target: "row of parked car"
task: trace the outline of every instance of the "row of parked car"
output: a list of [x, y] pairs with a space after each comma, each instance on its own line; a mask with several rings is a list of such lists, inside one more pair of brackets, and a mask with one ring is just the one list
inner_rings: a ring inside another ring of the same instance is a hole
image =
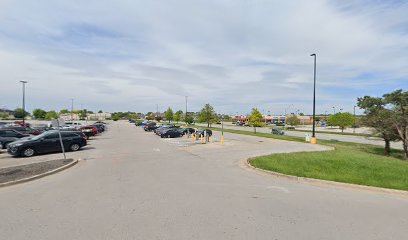
[[[57, 128], [47, 127], [42, 127], [41, 129], [37, 129], [25, 124], [24, 125], [16, 126], [14, 124], [1, 124], [0, 129], [0, 149], [6, 149], [11, 155], [29, 157], [38, 154], [62, 151], [60, 137], [61, 136], [63, 146], [66, 151], [77, 151], [87, 145], [87, 141], [92, 136], [94, 136], [103, 132], [107, 129], [105, 123], [101, 122], [97, 122], [93, 124], [85, 126], [79, 126], [65, 125], [60, 127], [59, 132]], [[31, 134], [31, 133], [35, 130], [35, 134]]]
[[154, 132], [154, 133], [162, 138], [173, 138], [180, 137], [187, 134], [194, 134], [199, 137], [205, 135], [212, 136], [212, 131], [209, 129], [196, 129], [188, 127], [183, 127], [177, 126], [173, 124], [163, 124], [159, 125], [155, 122], [151, 122], [147, 121], [145, 122], [135, 122], [135, 125], [143, 127], [144, 130], [148, 132]]

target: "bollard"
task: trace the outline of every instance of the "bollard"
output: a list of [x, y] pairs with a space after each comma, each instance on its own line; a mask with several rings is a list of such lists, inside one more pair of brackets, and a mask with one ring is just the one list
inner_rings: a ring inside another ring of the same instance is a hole
[[221, 144], [224, 144], [224, 136], [222, 136], [221, 139]]
[[317, 142], [317, 141], [316, 137], [312, 137], [310, 143], [312, 144], [316, 144]]

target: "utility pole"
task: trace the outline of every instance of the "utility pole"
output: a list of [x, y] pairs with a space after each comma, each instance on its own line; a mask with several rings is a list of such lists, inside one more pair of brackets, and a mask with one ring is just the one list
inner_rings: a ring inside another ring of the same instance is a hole
[[71, 122], [73, 122], [73, 112], [74, 98], [71, 98]]
[[[185, 96], [185, 121], [187, 127], [187, 112], [188, 100], [188, 96]], [[188, 133], [189, 135], [189, 130]]]
[[25, 112], [26, 114], [25, 109], [25, 84], [29, 82], [25, 81], [21, 80], [23, 81], [20, 81], [22, 84], [23, 101], [22, 101], [23, 117], [23, 125], [25, 128]]

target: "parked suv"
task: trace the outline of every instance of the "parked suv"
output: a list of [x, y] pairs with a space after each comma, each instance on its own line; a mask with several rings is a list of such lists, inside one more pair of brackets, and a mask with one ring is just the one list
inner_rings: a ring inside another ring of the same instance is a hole
[[[34, 155], [40, 153], [56, 152], [61, 151], [61, 145], [59, 137], [59, 133], [56, 131], [49, 131], [34, 137], [20, 140], [10, 143], [7, 148], [8, 152], [12, 155], [19, 156], [29, 157]], [[65, 150], [76, 151], [87, 145], [86, 136], [79, 132], [67, 131], [62, 131], [61, 134], [63, 145]]]

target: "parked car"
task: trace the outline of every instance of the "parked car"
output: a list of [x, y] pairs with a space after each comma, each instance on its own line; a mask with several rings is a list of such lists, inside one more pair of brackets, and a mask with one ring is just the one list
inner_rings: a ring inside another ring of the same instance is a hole
[[16, 124], [22, 127], [31, 127], [31, 124], [26, 122], [23, 123], [23, 121], [15, 121], [14, 124]]
[[13, 126], [14, 127], [10, 127], [2, 128], [3, 131], [5, 129], [14, 130], [23, 134], [38, 135], [44, 132], [43, 130], [38, 129], [34, 129], [29, 127]]
[[150, 122], [144, 125], [144, 130], [147, 131], [152, 131], [156, 129], [157, 127], [156, 128], [156, 123], [154, 122]]
[[212, 136], [212, 131], [208, 129], [198, 129], [195, 133], [198, 137], [203, 136], [204, 136], [204, 132], [206, 132], [206, 135], [211, 136]]
[[94, 126], [84, 126], [80, 128], [79, 131], [85, 134], [88, 140], [91, 136], [95, 136], [98, 132], [97, 128]]
[[8, 144], [15, 141], [19, 140], [21, 138], [11, 137], [0, 137], [0, 149], [6, 149]]
[[179, 130], [183, 135], [188, 133], [193, 134], [191, 133], [195, 133], [195, 129], [193, 128], [180, 128]]
[[65, 122], [65, 123], [63, 127], [64, 128], [73, 128], [71, 127], [78, 128], [79, 128], [83, 125], [79, 122]]
[[96, 128], [99, 134], [100, 133], [101, 133], [105, 131], [105, 125], [103, 124], [97, 123], [95, 123], [90, 126], [92, 126], [96, 127]]
[[178, 128], [177, 126], [173, 125], [169, 124], [171, 125], [163, 125], [154, 130], [155, 133], [160, 136], [162, 132], [167, 130], [169, 129]]
[[176, 128], [170, 128], [166, 129], [162, 131], [161, 130], [160, 137], [163, 138], [170, 138], [181, 137], [183, 134]]
[[280, 135], [284, 135], [284, 131], [280, 129], [278, 129], [272, 128], [271, 133], [273, 134]]
[[[34, 137], [20, 140], [11, 143], [7, 145], [7, 150], [11, 155], [28, 157], [32, 156], [36, 154], [62, 151], [60, 142], [59, 133], [56, 131], [49, 131]], [[63, 143], [64, 149], [67, 151], [78, 151], [83, 147], [87, 145], [86, 137], [79, 132], [67, 131], [61, 131], [61, 135]]]
[[0, 137], [12, 137], [19, 138], [28, 137], [33, 136], [29, 134], [25, 134], [12, 129], [0, 129]]

